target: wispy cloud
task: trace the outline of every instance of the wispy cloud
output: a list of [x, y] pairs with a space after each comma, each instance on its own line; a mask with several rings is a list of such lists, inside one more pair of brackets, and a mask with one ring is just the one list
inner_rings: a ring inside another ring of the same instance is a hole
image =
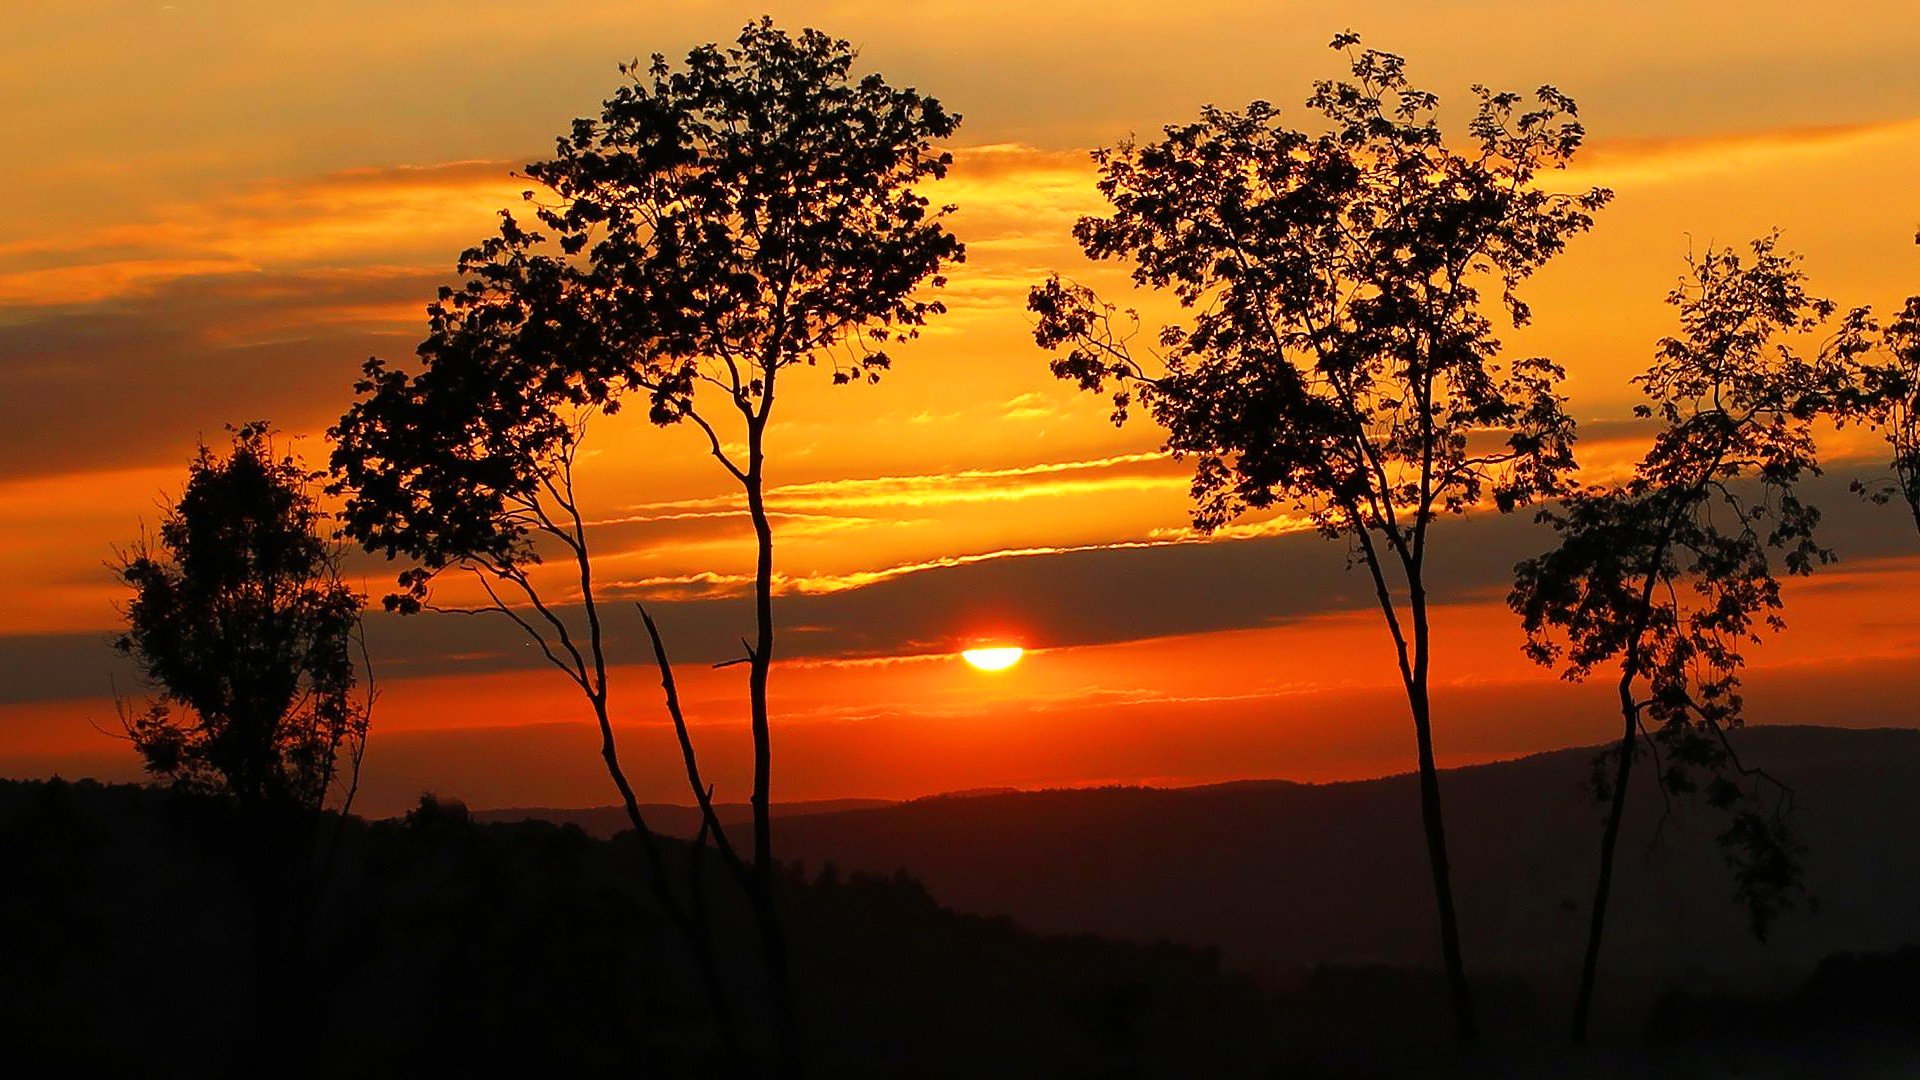
[[[423, 268], [445, 268], [460, 249], [484, 234], [497, 210], [518, 208], [531, 182], [513, 176], [527, 157], [501, 157], [406, 166], [350, 169], [309, 177], [272, 179], [194, 201], [161, 206], [147, 220], [119, 222], [52, 237], [0, 242], [0, 308], [79, 304], [138, 294], [164, 282], [212, 274], [241, 274], [289, 267], [401, 261]], [[1096, 201], [1086, 155], [1004, 144], [959, 148], [951, 178], [930, 190], [938, 199], [963, 205], [969, 240], [981, 251], [997, 242], [1043, 232], [1065, 242], [1067, 224]]]
[[1889, 121], [1780, 128], [1706, 135], [1647, 138], [1602, 138], [1591, 141], [1564, 176], [1573, 183], [1603, 183], [1656, 182], [1687, 179], [1706, 174], [1755, 168], [1781, 159], [1853, 152], [1883, 144], [1920, 139], [1920, 117]]
[[[774, 592], [785, 595], [824, 595], [864, 588], [915, 574], [1007, 559], [1022, 559], [1087, 552], [1135, 550], [1203, 542], [1205, 537], [1186, 536], [1161, 539], [1124, 540], [1101, 543], [1011, 548], [947, 556], [847, 572], [797, 575], [775, 574]], [[741, 595], [754, 580], [752, 575], [703, 571], [678, 575], [662, 575], [607, 583], [608, 592], [616, 595], [625, 593], [672, 599], [710, 599]]]
[[197, 202], [171, 205], [150, 221], [118, 223], [55, 238], [0, 243], [0, 308], [81, 304], [140, 294], [164, 282], [202, 276], [249, 274], [281, 269], [401, 262], [423, 268], [448, 265], [459, 248], [472, 241], [497, 209], [516, 204], [524, 182], [513, 181], [508, 161], [462, 161], [427, 166], [349, 170], [316, 177], [263, 182]]
[[[1141, 490], [1184, 486], [1182, 469], [1163, 453], [1146, 452], [1083, 460], [987, 469], [966, 469], [948, 472], [810, 481], [773, 486], [766, 497], [784, 511], [797, 512], [868, 507], [919, 507], [966, 503], [1009, 501], [1117, 488]], [[723, 511], [738, 502], [732, 494], [709, 497], [644, 503], [628, 506], [619, 521], [662, 520], [674, 515]]]

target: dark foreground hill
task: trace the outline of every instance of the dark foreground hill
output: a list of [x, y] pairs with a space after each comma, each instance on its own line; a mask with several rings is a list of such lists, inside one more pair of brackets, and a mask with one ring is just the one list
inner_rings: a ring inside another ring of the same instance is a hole
[[[1286, 983], [1318, 964], [1436, 966], [1437, 948], [1414, 776], [1318, 785], [1260, 781], [1177, 789], [1099, 788], [945, 797], [781, 820], [776, 843], [785, 857], [878, 874], [904, 867], [942, 902], [962, 911], [1010, 915], [1024, 928], [1219, 947], [1228, 964]], [[1888, 949], [1920, 940], [1920, 730], [1780, 727], [1737, 732], [1743, 758], [1791, 782], [1815, 902], [1784, 916], [1767, 945], [1756, 943], [1732, 903], [1733, 886], [1715, 839], [1722, 820], [1707, 807], [1676, 803], [1669, 817], [1648, 769], [1640, 769], [1620, 850], [1601, 996], [1637, 1024], [1653, 995], [1674, 988], [1785, 984], [1836, 951]], [[1528, 975], [1547, 987], [1562, 985], [1580, 961], [1602, 810], [1584, 787], [1594, 749], [1574, 749], [1443, 772], [1443, 788], [1466, 951], [1481, 972]]]
[[[531, 820], [576, 826], [591, 836], [610, 838], [631, 828], [630, 820], [623, 806], [581, 808], [526, 807], [471, 811], [474, 821], [490, 823], [511, 823]], [[690, 840], [697, 832], [702, 814], [696, 806], [659, 803], [640, 804], [643, 819], [652, 830]], [[896, 800], [843, 798], [774, 804], [773, 815], [779, 820], [816, 814], [878, 808], [897, 804]], [[724, 826], [751, 826], [752, 816], [750, 804], [741, 802], [715, 803], [715, 813]]]
[[[570, 1076], [732, 1077], [744, 1071], [722, 1052], [685, 942], [642, 889], [643, 862], [633, 836], [599, 840], [570, 825], [477, 822], [457, 804], [428, 801], [402, 820], [348, 823], [323, 887], [313, 873], [332, 831], [241, 820], [225, 805], [147, 788], [0, 780], [0, 1075], [201, 1077]], [[1831, 957], [1804, 975], [1646, 998], [1628, 1017], [1617, 987], [1607, 988], [1619, 1020], [1591, 1054], [1563, 1052], [1564, 1011], [1551, 979], [1501, 975], [1482, 964], [1475, 986], [1490, 1045], [1465, 1056], [1450, 1041], [1441, 979], [1420, 964], [1329, 964], [1283, 978], [1233, 970], [1214, 949], [1037, 932], [1010, 919], [954, 912], [906, 874], [839, 871], [786, 874], [781, 890], [813, 1077], [1904, 1076], [1920, 1068], [1920, 948]], [[1018, 901], [1030, 923], [1109, 923], [1140, 934], [1142, 913], [1212, 911], [1220, 920], [1322, 919], [1284, 934], [1244, 926], [1242, 941], [1287, 941], [1325, 925], [1361, 942], [1372, 919], [1416, 953], [1417, 895], [1398, 900], [1387, 866], [1398, 827], [1371, 818], [1367, 786], [1239, 785], [1186, 792], [1107, 791], [985, 795], [785, 820], [795, 846], [866, 838], [876, 867], [902, 842], [938, 874], [976, 874], [974, 903]], [[747, 918], [718, 866], [706, 866], [723, 975], [750, 1035], [765, 1028]], [[1572, 835], [1532, 820], [1527, 770], [1550, 758], [1452, 775], [1465, 800], [1511, 799], [1513, 833]], [[1912, 748], [1903, 736], [1841, 747], [1824, 767], [1819, 733], [1794, 744], [1802, 777], [1868, 757], [1894, 768]], [[1283, 857], [1291, 875], [1382, 863], [1372, 875], [1299, 879], [1298, 896], [1247, 899]], [[1868, 874], [1900, 905], [1913, 854], [1891, 849]], [[1829, 813], [1881, 806], [1862, 784], [1819, 800]], [[692, 852], [676, 842], [665, 852], [683, 890]], [[1914, 828], [1905, 809], [1873, 826], [1881, 838]], [[1857, 898], [1848, 925], [1882, 927]], [[1207, 864], [1240, 844], [1237, 873]], [[1501, 952], [1498, 929], [1477, 925], [1480, 946]], [[1318, 790], [1353, 802], [1294, 805]]]
[[[608, 842], [551, 823], [480, 824], [458, 805], [428, 802], [405, 819], [350, 825], [323, 890], [303, 871], [275, 879], [251, 853], [263, 837], [297, 848], [303, 830], [249, 826], [224, 806], [151, 789], [80, 782], [0, 782], [0, 1075], [26, 1077], [739, 1076], [741, 1068], [721, 1052], [686, 944], [642, 888], [643, 861], [631, 835]], [[1199, 949], [1028, 934], [1006, 921], [945, 911], [908, 877], [827, 876], [785, 881], [783, 895], [813, 1074], [837, 1077], [1265, 1076], [1300, 1048], [1305, 1025], [1280, 1025], [1277, 998]], [[725, 973], [749, 1034], [766, 1026], [745, 912], [715, 865], [707, 868]], [[669, 843], [669, 866], [688, 867], [688, 847]]]

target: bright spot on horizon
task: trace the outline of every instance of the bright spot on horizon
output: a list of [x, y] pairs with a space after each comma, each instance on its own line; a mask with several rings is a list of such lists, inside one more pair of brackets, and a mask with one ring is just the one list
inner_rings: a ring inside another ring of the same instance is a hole
[[1016, 646], [999, 646], [968, 649], [962, 651], [961, 656], [969, 664], [978, 669], [985, 671], [1002, 671], [1012, 666], [1020, 660], [1024, 652], [1023, 648]]

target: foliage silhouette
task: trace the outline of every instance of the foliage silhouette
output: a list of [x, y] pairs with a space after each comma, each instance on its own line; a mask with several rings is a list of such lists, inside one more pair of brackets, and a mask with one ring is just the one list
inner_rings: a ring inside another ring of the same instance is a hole
[[[1711, 1075], [1789, 1040], [1819, 1063], [1807, 1075], [1906, 1075], [1914, 1052], [1912, 954], [1880, 976], [1848, 964], [1785, 999], [1773, 998], [1827, 949], [1802, 939], [1786, 980], [1679, 978], [1695, 994], [1726, 987], [1753, 998], [1727, 1017], [1755, 1025], [1716, 1060], [1672, 1068], [1711, 1029], [1666, 1006], [1647, 1015], [1659, 988], [1610, 997], [1623, 1036], [1639, 1018], [1668, 1025], [1671, 1042], [1649, 1060], [1628, 1034], [1596, 1068], [1540, 1038], [1539, 1018], [1558, 1003], [1557, 984], [1479, 977], [1475, 985], [1498, 1056], [1449, 1054], [1449, 1018], [1411, 1005], [1442, 990], [1441, 974], [1400, 951], [1402, 967], [1326, 966], [1289, 976], [1211, 949], [1030, 932], [1028, 917], [988, 918], [948, 912], [914, 880], [863, 858], [846, 872], [784, 873], [779, 881], [797, 964], [810, 974], [802, 1001], [814, 1073], [834, 1077], [1296, 1076]], [[442, 1075], [739, 1076], [715, 1051], [699, 1000], [674, 991], [694, 979], [693, 959], [648, 890], [637, 836], [598, 841], [547, 823], [480, 825], [454, 801], [438, 797], [397, 820], [347, 823], [336, 880], [313, 922], [312, 1008], [268, 1075], [358, 1077]], [[0, 781], [0, 833], [18, 856], [0, 861], [0, 925], [22, 928], [0, 952], [0, 1037], [14, 1075], [260, 1076], [234, 1055], [233, 1024], [283, 1001], [259, 993], [242, 948], [249, 914], [219, 853], [223, 833], [244, 831], [231, 804], [126, 784]], [[1833, 835], [1857, 837], [1846, 875], [1880, 914], [1866, 941], [1891, 949], [1908, 923], [1915, 878], [1909, 863], [1874, 857], [1902, 849], [1916, 829], [1902, 814], [1915, 751], [1913, 733], [1826, 730], [1789, 740], [1823, 766], [1808, 774], [1803, 796]], [[1009, 880], [1021, 876], [1027, 834], [1038, 829], [1066, 836], [1094, 863], [1124, 834], [1179, 862], [1195, 827], [1213, 844], [1212, 821], [1240, 827], [1228, 849], [1194, 853], [1232, 893], [1236, 869], [1271, 874], [1264, 831], [1212, 805], [1173, 828], [1156, 812], [1143, 833], [1090, 832], [1074, 812], [1007, 815], [1008, 851], [995, 853], [979, 830], [918, 832], [921, 850], [962, 856], [970, 846]], [[1462, 777], [1526, 770], [1489, 790], [1524, 795], [1483, 803], [1485, 816], [1538, 832], [1553, 863], [1572, 827], [1556, 807], [1565, 791], [1531, 760], [1463, 770]], [[1379, 887], [1312, 876], [1311, 902], [1345, 907], [1360, 948], [1379, 930], [1378, 900], [1405, 894], [1383, 860]], [[715, 901], [727, 970], [750, 973], [757, 963], [746, 896], [733, 889]], [[1846, 1069], [1863, 1044], [1850, 1025], [1879, 1017], [1908, 1069]], [[1542, 860], [1517, 859], [1472, 880], [1520, 901], [1537, 894]], [[1306, 851], [1370, 859], [1367, 843], [1325, 844], [1326, 802], [1294, 818]], [[1373, 802], [1417, 853], [1418, 827], [1393, 811], [1415, 791], [1409, 778]], [[1651, 948], [1675, 959], [1666, 912], [1646, 908]], [[1540, 923], [1539, 956], [1562, 957], [1557, 920]], [[1553, 777], [1575, 777], [1584, 761], [1577, 752], [1554, 755]], [[1863, 927], [1824, 919], [1827, 938], [1860, 941]], [[1003, 798], [928, 800], [953, 814]], [[1771, 728], [1737, 734], [1776, 745], [1793, 731]], [[1087, 912], [1130, 903], [1109, 885]], [[1299, 786], [1316, 799], [1368, 785]], [[1511, 845], [1504, 829], [1474, 830], [1481, 844]], [[1836, 757], [1818, 748], [1842, 741], [1853, 749]], [[685, 847], [667, 840], [676, 872]]]
[[[480, 825], [453, 799], [426, 798], [402, 819], [351, 823], [342, 846], [339, 883], [318, 910], [313, 991], [326, 1006], [268, 1074], [325, 1077], [561, 1075], [737, 1078], [738, 1065], [713, 1053], [702, 1013], [673, 991], [693, 965], [645, 881], [644, 858], [632, 833], [604, 842], [551, 824]], [[990, 1077], [1267, 1075], [1280, 1041], [1260, 1023], [1276, 1011], [1267, 994], [1199, 948], [1032, 935], [1005, 919], [955, 915], [904, 874], [801, 875], [787, 867], [776, 877], [798, 960], [820, 976], [801, 1000], [816, 1074], [837, 1077]], [[15, 867], [0, 865], [0, 912], [15, 924], [72, 929], [77, 936], [0, 951], [0, 1032], [17, 1075], [128, 1075], [201, 1078], [263, 1075], [235, 1056], [228, 1029], [236, 1016], [278, 1003], [257, 995], [255, 977], [231, 945], [248, 915], [208, 847], [235, 825], [230, 807], [183, 795], [125, 786], [0, 781], [0, 832], [55, 872], [10, 877]], [[752, 968], [753, 915], [744, 893], [715, 900], [727, 968]], [[676, 873], [688, 846], [665, 841]], [[138, 1000], [139, 1008], [101, 1009], [102, 1000]]]
[[[790, 367], [827, 365], [834, 383], [874, 382], [891, 362], [886, 350], [945, 309], [919, 293], [964, 253], [917, 185], [944, 176], [951, 156], [932, 147], [959, 123], [933, 99], [853, 72], [852, 45], [809, 29], [793, 37], [764, 19], [745, 27], [733, 47], [699, 46], [675, 69], [660, 55], [622, 67], [630, 82], [558, 140], [553, 158], [526, 167], [537, 232], [503, 212], [499, 233], [462, 256], [465, 286], [441, 291], [417, 376], [369, 360], [357, 403], [335, 430], [348, 533], [369, 547], [417, 560], [389, 605], [406, 612], [425, 605], [430, 582], [449, 566], [477, 570], [495, 610], [515, 619], [588, 696], [601, 723], [605, 755], [637, 828], [645, 829], [613, 753], [599, 607], [593, 599], [587, 529], [572, 492], [572, 464], [588, 414], [618, 411], [627, 393], [644, 394], [649, 421], [662, 427], [689, 423], [741, 494], [755, 533], [755, 631], [745, 653], [754, 755], [752, 855], [741, 855], [709, 810], [707, 836], [751, 895], [773, 989], [782, 1058], [790, 1069], [799, 1054], [792, 993], [774, 895], [768, 686], [775, 647], [773, 533], [765, 499], [767, 437], [779, 382]], [[573, 631], [535, 582], [536, 538], [572, 555], [587, 628]], [[643, 613], [697, 801], [710, 802], [679, 709], [659, 628]], [[532, 606], [525, 617], [493, 589], [503, 582]]]
[[1538, 516], [1562, 538], [1557, 549], [1519, 564], [1509, 604], [1523, 620], [1529, 657], [1577, 681], [1617, 662], [1622, 731], [1617, 745], [1595, 762], [1594, 791], [1609, 804], [1573, 1028], [1576, 1042], [1586, 1035], [1618, 839], [1632, 767], [1642, 752], [1654, 753], [1660, 789], [1670, 796], [1704, 788], [1708, 803], [1731, 814], [1721, 838], [1754, 934], [1764, 940], [1772, 920], [1802, 890], [1798, 846], [1786, 819], [1791, 792], [1767, 773], [1743, 765], [1725, 739], [1743, 720], [1739, 675], [1745, 646], [1783, 625], [1775, 558], [1789, 574], [1806, 574], [1834, 557], [1814, 539], [1819, 512], [1796, 493], [1800, 480], [1820, 473], [1812, 425], [1832, 410], [1845, 387], [1846, 359], [1856, 348], [1851, 316], [1818, 355], [1807, 359], [1791, 340], [1816, 331], [1834, 311], [1831, 302], [1808, 295], [1798, 260], [1769, 236], [1752, 243], [1748, 260], [1732, 249], [1716, 249], [1689, 261], [1689, 272], [1667, 299], [1678, 310], [1681, 334], [1659, 342], [1655, 363], [1635, 381], [1652, 401], [1635, 411], [1662, 424], [1631, 478], [1619, 485], [1585, 487]]
[[1865, 308], [1850, 313], [1851, 329], [1860, 339], [1857, 354], [1851, 358], [1855, 373], [1841, 412], [1843, 420], [1858, 422], [1878, 432], [1889, 445], [1892, 477], [1879, 482], [1854, 480], [1851, 489], [1876, 504], [1885, 505], [1897, 498], [1906, 503], [1916, 527], [1920, 529], [1920, 413], [1915, 406], [1920, 405], [1920, 294], [1907, 298], [1901, 311], [1883, 327], [1876, 325]]
[[319, 477], [274, 448], [266, 423], [238, 426], [224, 458], [203, 445], [191, 463], [180, 501], [168, 509], [155, 542], [142, 538], [123, 558], [117, 574], [135, 593], [125, 610], [127, 628], [114, 645], [135, 661], [158, 698], [144, 711], [125, 710], [126, 731], [150, 773], [183, 788], [224, 795], [246, 807], [318, 810], [332, 791], [352, 784], [340, 775], [341, 751], [355, 774], [366, 735], [369, 705], [356, 696], [356, 655], [362, 598], [340, 579], [337, 546], [322, 534], [325, 521], [310, 488]]
[[1293, 509], [1330, 538], [1346, 537], [1372, 577], [1415, 727], [1424, 822], [1444, 956], [1459, 1033], [1470, 1041], [1476, 1032], [1453, 904], [1428, 695], [1431, 642], [1425, 574], [1432, 523], [1488, 500], [1504, 511], [1557, 491], [1572, 461], [1573, 426], [1555, 389], [1564, 373], [1548, 359], [1502, 362], [1484, 291], [1491, 287], [1515, 326], [1530, 316], [1516, 289], [1590, 223], [1611, 193], [1556, 194], [1535, 185], [1540, 172], [1564, 167], [1583, 139], [1572, 101], [1549, 86], [1538, 89], [1535, 105], [1478, 86], [1468, 149], [1449, 149], [1437, 120], [1438, 98], [1409, 84], [1401, 57], [1358, 47], [1358, 35], [1342, 34], [1331, 43], [1349, 58], [1352, 81], [1321, 81], [1307, 102], [1328, 124], [1322, 135], [1290, 129], [1263, 100], [1235, 113], [1207, 106], [1198, 122], [1166, 128], [1164, 140], [1143, 146], [1128, 142], [1095, 154], [1111, 215], [1081, 219], [1074, 234], [1089, 257], [1129, 259], [1136, 286], [1169, 291], [1193, 314], [1188, 326], [1166, 326], [1144, 350], [1131, 344], [1138, 318], [1056, 275], [1030, 293], [1038, 345], [1059, 353], [1051, 369], [1087, 391], [1113, 391], [1116, 424], [1139, 402], [1167, 432], [1166, 448], [1194, 459], [1194, 525], [1209, 532], [1250, 510]]
[[[311, 912], [327, 886], [344, 819], [358, 786], [374, 694], [370, 665], [364, 695], [356, 692], [356, 662], [366, 658], [359, 630], [363, 598], [339, 577], [340, 546], [323, 532], [327, 524], [311, 489], [320, 476], [274, 447], [268, 425], [258, 421], [232, 429], [232, 446], [223, 457], [202, 444], [178, 502], [169, 508], [154, 540], [143, 539], [121, 560], [120, 578], [135, 591], [117, 647], [137, 662], [157, 698], [144, 712], [122, 705], [124, 729], [149, 771], [181, 791], [216, 796], [237, 810], [237, 825], [222, 847], [252, 915], [251, 958], [261, 996], [276, 1002], [233, 1033], [245, 1059], [258, 1068], [273, 1068], [281, 1046], [314, 1018], [309, 985], [313, 958], [302, 955]], [[337, 793], [339, 810], [330, 845], [320, 852], [321, 807]]]

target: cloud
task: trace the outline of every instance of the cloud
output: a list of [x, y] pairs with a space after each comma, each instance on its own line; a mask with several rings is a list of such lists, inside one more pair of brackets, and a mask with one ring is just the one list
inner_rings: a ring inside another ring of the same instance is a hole
[[[1009, 637], [1031, 648], [1064, 648], [1270, 626], [1342, 612], [1369, 617], [1374, 598], [1365, 574], [1348, 565], [1348, 548], [1312, 533], [1208, 541], [1142, 541], [961, 555], [923, 565], [883, 567], [829, 589], [790, 589], [777, 605], [783, 660], [837, 660], [949, 653], [981, 635]], [[538, 668], [543, 661], [505, 620], [425, 615], [405, 618], [376, 614], [369, 617], [370, 644], [386, 678]], [[1434, 603], [1503, 599], [1514, 563], [1552, 543], [1550, 535], [1523, 513], [1448, 519], [1437, 527], [1428, 571]], [[114, 662], [102, 634], [0, 636], [0, 669], [10, 673], [0, 703], [57, 699], [105, 693]], [[685, 592], [647, 600], [677, 660], [694, 665], [737, 656], [741, 633], [752, 625], [751, 606], [728, 575], [685, 575]], [[1888, 509], [1866, 505], [1846, 491], [1847, 475], [1833, 475], [1808, 485], [1807, 495], [1825, 511], [1822, 532], [1850, 567], [1887, 557], [1909, 557], [1915, 545], [1910, 522]], [[622, 602], [605, 605], [610, 655], [625, 663], [647, 655], [637, 615]]]
[[[509, 175], [519, 159], [501, 158], [414, 166], [350, 169], [313, 177], [264, 181], [198, 201], [161, 207], [148, 219], [0, 243], [0, 395], [34, 407], [14, 410], [20, 429], [0, 447], [0, 476], [17, 477], [177, 459], [199, 433], [236, 419], [271, 417], [284, 426], [319, 427], [337, 415], [361, 359], [408, 350], [424, 326], [423, 304], [451, 276], [456, 253], [492, 230], [497, 210], [518, 207], [527, 182]], [[1039, 229], [1065, 237], [1065, 227], [1044, 208], [1091, 189], [1081, 156], [1014, 146], [961, 148], [953, 182], [939, 186], [938, 197], [968, 203], [977, 213], [966, 221], [969, 238]], [[985, 269], [962, 276], [947, 296], [958, 312], [998, 315], [1034, 275]]]
[[449, 276], [456, 252], [489, 229], [496, 209], [519, 201], [504, 161], [462, 161], [427, 166], [348, 170], [305, 179], [268, 181], [159, 211], [155, 218], [0, 244], [0, 397], [10, 402], [14, 431], [0, 447], [0, 476], [19, 477], [179, 459], [198, 435], [231, 421], [268, 417], [285, 427], [312, 430], [337, 417], [360, 362], [369, 354], [405, 351], [424, 325], [423, 304]]
[[1575, 186], [1589, 183], [1618, 184], [1678, 181], [1715, 173], [1752, 170], [1788, 158], [1856, 152], [1879, 145], [1920, 139], [1920, 116], [1887, 121], [1765, 129], [1704, 135], [1634, 138], [1603, 138], [1590, 141], [1576, 157], [1574, 165], [1563, 175]]
[[[1011, 548], [941, 557], [843, 573], [819, 573], [800, 575], [775, 574], [773, 585], [776, 595], [822, 595], [864, 588], [913, 574], [954, 568], [1003, 559], [1021, 559], [1099, 551], [1120, 551], [1169, 546], [1182, 543], [1205, 542], [1198, 534], [1177, 534], [1166, 537], [1078, 545]], [[604, 587], [614, 596], [712, 598], [742, 595], [755, 579], [750, 575], [705, 571], [680, 575], [663, 575], [627, 581], [608, 581]]]
[[[1143, 452], [1076, 461], [1054, 462], [993, 469], [967, 469], [948, 472], [821, 480], [776, 485], [767, 492], [768, 502], [788, 511], [816, 511], [876, 507], [920, 507], [970, 503], [1012, 501], [1057, 496], [1067, 492], [1116, 488], [1165, 488], [1185, 471], [1165, 453]], [[618, 520], [660, 520], [680, 514], [734, 508], [738, 497], [730, 495], [635, 504], [625, 509], [628, 516]]]
[[239, 275], [275, 269], [351, 268], [396, 259], [418, 266], [447, 264], [499, 208], [518, 204], [523, 183], [513, 181], [506, 161], [462, 161], [435, 165], [348, 170], [311, 178], [260, 182], [203, 201], [163, 207], [154, 220], [112, 224], [47, 238], [0, 243], [0, 310], [57, 307], [142, 295], [165, 282], [214, 275]]
[[411, 336], [398, 328], [398, 310], [411, 297], [428, 296], [438, 279], [402, 267], [282, 273], [252, 272], [191, 277], [158, 285], [139, 298], [52, 307], [21, 323], [0, 323], [0, 400], [5, 400], [9, 437], [0, 441], [0, 476], [16, 478], [184, 459], [198, 436], [216, 434], [225, 423], [268, 417], [287, 430], [314, 430], [337, 416], [361, 361], [370, 354], [402, 351]]

